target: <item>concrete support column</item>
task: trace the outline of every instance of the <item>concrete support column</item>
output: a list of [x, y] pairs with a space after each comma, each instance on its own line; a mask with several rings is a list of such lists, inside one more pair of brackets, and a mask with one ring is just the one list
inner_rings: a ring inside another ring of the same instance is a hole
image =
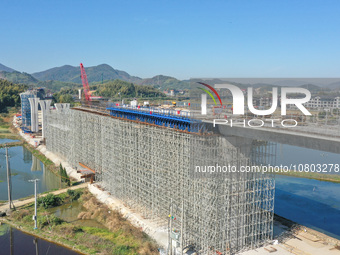
[[70, 103], [57, 103], [56, 102], [55, 107], [58, 112], [62, 112], [64, 110], [70, 109]]
[[38, 132], [39, 128], [38, 117], [38, 104], [39, 98], [35, 97], [33, 98], [29, 98], [31, 114], [31, 131], [34, 132]]
[[39, 102], [42, 112], [42, 138], [45, 138], [46, 126], [45, 128], [46, 122], [46, 116], [47, 112], [50, 108], [50, 107], [52, 100], [39, 100]]

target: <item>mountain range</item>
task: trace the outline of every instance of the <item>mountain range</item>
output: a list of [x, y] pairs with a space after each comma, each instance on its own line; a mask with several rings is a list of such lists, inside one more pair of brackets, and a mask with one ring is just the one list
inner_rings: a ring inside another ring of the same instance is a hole
[[[0, 78], [8, 80], [15, 83], [20, 83], [35, 86], [45, 87], [53, 91], [57, 91], [62, 87], [68, 87], [72, 88], [81, 86], [82, 83], [80, 75], [80, 67], [78, 66], [65, 65], [60, 67], [56, 67], [43, 71], [30, 74], [24, 72], [20, 73], [15, 70], [4, 65], [0, 64]], [[159, 88], [160, 90], [173, 89], [182, 89], [189, 88], [189, 82], [179, 80], [173, 77], [161, 75], [158, 75], [152, 78], [144, 79], [136, 76], [132, 76], [125, 71], [117, 70], [106, 64], [89, 67], [85, 67], [86, 74], [90, 85], [95, 83], [98, 84], [103, 81], [113, 80], [117, 79], [141, 85], [150, 85]]]
[[0, 71], [11, 72], [17, 71], [13, 69], [1, 64], [0, 62]]
[[[80, 67], [78, 66], [65, 65], [60, 67], [56, 67], [43, 71], [30, 74], [23, 72], [19, 72], [0, 63], [0, 79], [5, 79], [15, 83], [28, 84], [28, 85], [45, 87], [53, 91], [58, 91], [63, 87], [75, 88], [81, 86]], [[104, 81], [113, 80], [117, 79], [133, 83], [139, 85], [150, 85], [161, 90], [174, 89], [190, 89], [190, 82], [200, 80], [179, 80], [173, 77], [162, 75], [158, 75], [151, 78], [142, 79], [142, 78], [128, 74], [127, 72], [115, 69], [109, 65], [104, 64], [85, 68], [88, 80], [90, 84], [99, 84]], [[303, 78], [286, 79], [264, 78], [249, 79], [247, 78], [240, 78], [238, 79], [228, 79], [227, 81], [223, 79], [204, 79], [207, 83], [211, 84], [228, 82], [245, 88], [249, 86], [258, 87], [264, 87], [269, 88], [273, 86], [298, 86], [307, 88], [312, 91], [331, 90], [340, 90], [340, 79], [333, 78], [329, 79]]]
[[[134, 83], [136, 83], [142, 80], [140, 77], [130, 76], [127, 72], [123, 71], [117, 70], [106, 64], [101, 64], [101, 65], [90, 67], [85, 68], [88, 80], [89, 83], [96, 82], [103, 80], [113, 80], [118, 79]], [[80, 67], [76, 67], [68, 65], [64, 65], [64, 66], [52, 68], [41, 72], [37, 72], [32, 74], [33, 77], [41, 81], [56, 80], [64, 82], [68, 82], [77, 83], [81, 84]]]

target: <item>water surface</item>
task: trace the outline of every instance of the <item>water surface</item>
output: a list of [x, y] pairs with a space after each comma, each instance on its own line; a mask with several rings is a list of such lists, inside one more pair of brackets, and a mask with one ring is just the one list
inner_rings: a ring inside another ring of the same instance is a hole
[[48, 209], [49, 212], [55, 214], [55, 216], [60, 218], [67, 222], [78, 225], [91, 227], [102, 228], [107, 228], [96, 220], [88, 219], [83, 220], [79, 219], [78, 218], [79, 213], [86, 210], [82, 205], [82, 203], [77, 200], [71, 203], [64, 204], [60, 206]]
[[336, 238], [340, 239], [340, 184], [309, 179], [283, 176], [276, 176], [275, 205], [275, 213], [285, 218], [289, 219], [298, 223], [325, 233]]
[[[37, 189], [38, 193], [60, 188], [61, 186], [60, 178], [46, 168], [42, 162], [34, 156], [33, 156], [31, 152], [23, 146], [17, 146], [8, 148], [10, 167], [12, 175], [11, 177], [12, 181], [12, 199], [17, 199], [29, 196], [34, 194], [34, 184], [28, 181], [34, 179], [38, 179], [41, 181], [38, 182]], [[0, 152], [0, 200], [8, 200], [7, 175], [6, 164], [5, 149], [1, 147]], [[10, 140], [8, 139], [1, 139], [0, 142], [4, 140]]]
[[75, 255], [80, 253], [73, 251], [61, 246], [33, 236], [27, 234], [6, 224], [2, 224], [0, 227], [0, 255], [34, 255], [38, 254], [59, 255]]

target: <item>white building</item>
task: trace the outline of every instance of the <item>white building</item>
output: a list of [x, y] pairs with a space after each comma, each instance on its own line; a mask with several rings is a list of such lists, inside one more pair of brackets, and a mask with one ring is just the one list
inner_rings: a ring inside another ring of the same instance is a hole
[[132, 100], [130, 103], [131, 106], [133, 107], [137, 107], [138, 103], [137, 100]]
[[307, 108], [316, 109], [326, 109], [324, 108], [331, 109], [340, 108], [340, 97], [330, 98], [322, 98], [318, 96], [313, 98], [310, 101], [305, 104], [304, 104]]

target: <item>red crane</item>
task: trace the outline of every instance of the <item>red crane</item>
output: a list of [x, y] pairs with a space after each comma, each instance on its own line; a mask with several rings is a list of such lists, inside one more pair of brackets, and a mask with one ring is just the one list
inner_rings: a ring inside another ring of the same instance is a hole
[[80, 63], [81, 75], [82, 82], [84, 90], [84, 93], [86, 101], [90, 101], [92, 100], [90, 95], [90, 91], [88, 83], [87, 76], [85, 70], [85, 69], [82, 63]]

